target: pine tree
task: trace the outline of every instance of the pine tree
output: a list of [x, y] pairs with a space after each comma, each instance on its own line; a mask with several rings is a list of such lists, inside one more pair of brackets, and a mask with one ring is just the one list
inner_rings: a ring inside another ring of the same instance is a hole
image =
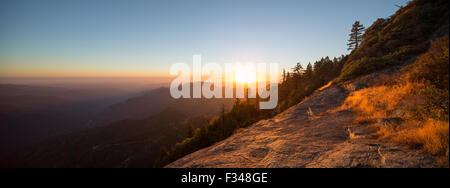
[[352, 51], [357, 49], [362, 41], [362, 35], [365, 28], [359, 21], [356, 21], [353, 25], [351, 31], [350, 35], [349, 33], [350, 39], [347, 41], [350, 43], [346, 44], [349, 46], [348, 50], [352, 50]]
[[293, 72], [299, 75], [303, 70], [303, 68], [300, 62], [299, 61], [293, 69], [292, 67]]
[[309, 80], [312, 76], [313, 72], [313, 67], [311, 63], [308, 63], [307, 67], [305, 71], [305, 75]]
[[191, 123], [188, 127], [187, 139], [188, 138], [192, 138], [193, 137], [195, 133], [195, 129], [193, 125]]

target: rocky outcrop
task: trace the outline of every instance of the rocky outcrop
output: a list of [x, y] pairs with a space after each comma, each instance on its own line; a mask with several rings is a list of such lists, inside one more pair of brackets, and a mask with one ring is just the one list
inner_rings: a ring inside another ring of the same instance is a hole
[[376, 138], [374, 127], [362, 124], [354, 124], [354, 117], [352, 111], [339, 109], [346, 98], [348, 91], [337, 85], [333, 84], [327, 88], [320, 90], [302, 102], [271, 119], [261, 121], [221, 142], [186, 156], [168, 165], [169, 168], [220, 168], [224, 167], [237, 168], [316, 168], [323, 168], [342, 167], [346, 168], [361, 167], [435, 167], [434, 161], [426, 154], [413, 150], [406, 146], [380, 141]]

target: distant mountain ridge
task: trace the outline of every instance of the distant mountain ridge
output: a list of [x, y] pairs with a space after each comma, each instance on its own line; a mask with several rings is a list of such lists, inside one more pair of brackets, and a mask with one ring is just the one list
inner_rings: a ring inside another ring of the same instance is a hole
[[222, 105], [224, 105], [226, 111], [227, 110], [231, 109], [234, 99], [192, 99], [175, 99], [171, 97], [169, 88], [163, 87], [147, 92], [141, 95], [113, 105], [106, 109], [95, 118], [94, 123], [96, 125], [105, 125], [125, 119], [142, 119], [153, 115], [167, 108], [175, 109], [179, 112], [187, 116], [204, 115], [216, 115], [222, 112]]
[[185, 136], [188, 124], [187, 117], [173, 109], [168, 108], [153, 116], [140, 120], [124, 120], [105, 126], [98, 127], [55, 137], [28, 148], [6, 158], [0, 159], [0, 167], [95, 167], [152, 167], [154, 161], [159, 154], [162, 146], [167, 146], [176, 142]]
[[[218, 115], [224, 110], [229, 110], [232, 106], [235, 99], [175, 99], [171, 97], [168, 88], [161, 87], [141, 94], [110, 106], [97, 115], [91, 128], [71, 133], [52, 137], [30, 147], [25, 148], [15, 153], [10, 154], [5, 158], [0, 158], [0, 166], [23, 167], [137, 167], [151, 167], [160, 154], [162, 147], [169, 147], [185, 138], [190, 127], [195, 128], [207, 122], [214, 116]], [[77, 157], [73, 160], [71, 154]]]
[[106, 89], [102, 88], [76, 89], [71, 89], [55, 87], [27, 85], [0, 84], [0, 156], [3, 156], [21, 147], [41, 141], [43, 139], [63, 133], [80, 130], [91, 126], [90, 121], [95, 114], [112, 104], [134, 95], [133, 93], [129, 93], [113, 88]]

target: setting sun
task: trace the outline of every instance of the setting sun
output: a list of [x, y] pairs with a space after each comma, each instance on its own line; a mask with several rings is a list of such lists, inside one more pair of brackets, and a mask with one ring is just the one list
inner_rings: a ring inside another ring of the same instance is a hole
[[242, 67], [238, 69], [235, 74], [235, 81], [241, 83], [251, 83], [256, 81], [256, 76], [255, 71], [247, 67]]

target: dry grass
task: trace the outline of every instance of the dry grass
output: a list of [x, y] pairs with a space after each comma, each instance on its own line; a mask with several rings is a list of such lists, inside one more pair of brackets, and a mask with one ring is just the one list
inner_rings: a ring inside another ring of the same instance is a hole
[[335, 81], [330, 81], [329, 83], [325, 85], [318, 89], [320, 91], [321, 91], [331, 86], [334, 82]]
[[347, 128], [347, 133], [350, 139], [356, 139], [363, 138], [363, 136], [358, 135], [352, 131], [350, 127]]
[[402, 123], [377, 123], [378, 130], [379, 139], [386, 139], [403, 144], [407, 144], [415, 148], [421, 148], [435, 156], [440, 164], [444, 166], [448, 166], [449, 134], [449, 121], [445, 122], [432, 119], [422, 120], [416, 120], [412, 117], [414, 113], [409, 113], [408, 109], [415, 106], [424, 104], [425, 99], [418, 94], [421, 89], [425, 87], [424, 84], [419, 83], [405, 82], [406, 83], [389, 86], [381, 86], [364, 89], [351, 93], [342, 107], [342, 109], [351, 109], [358, 115], [354, 123], [369, 122], [376, 122], [381, 119], [400, 118], [405, 121]]
[[431, 119], [424, 122], [416, 121], [406, 122], [401, 125], [397, 130], [390, 128], [381, 129], [379, 134], [385, 137], [390, 137], [395, 142], [406, 144], [413, 146], [413, 147], [422, 148], [426, 151], [435, 156], [440, 164], [444, 166], [448, 166], [449, 138], [449, 123]]
[[443, 155], [447, 152], [448, 148], [449, 138], [449, 126], [448, 122], [445, 122], [433, 120], [427, 120], [421, 127], [410, 130], [407, 129], [399, 131], [398, 136], [394, 138], [394, 140], [407, 144], [423, 146], [426, 150], [433, 154], [438, 155]]
[[359, 116], [358, 116], [356, 121], [360, 122], [371, 121], [376, 120], [382, 118], [386, 118], [399, 117], [400, 112], [406, 112], [406, 108], [413, 106], [422, 104], [424, 102], [422, 98], [416, 95], [423, 86], [423, 84], [415, 83], [408, 83], [404, 84], [391, 86], [380, 86], [363, 89], [352, 93], [350, 95], [346, 100], [342, 108], [345, 109], [353, 109], [353, 111], [357, 112]]
[[316, 117], [311, 108], [309, 106], [308, 109], [307, 113], [310, 120], [312, 120], [316, 118]]

